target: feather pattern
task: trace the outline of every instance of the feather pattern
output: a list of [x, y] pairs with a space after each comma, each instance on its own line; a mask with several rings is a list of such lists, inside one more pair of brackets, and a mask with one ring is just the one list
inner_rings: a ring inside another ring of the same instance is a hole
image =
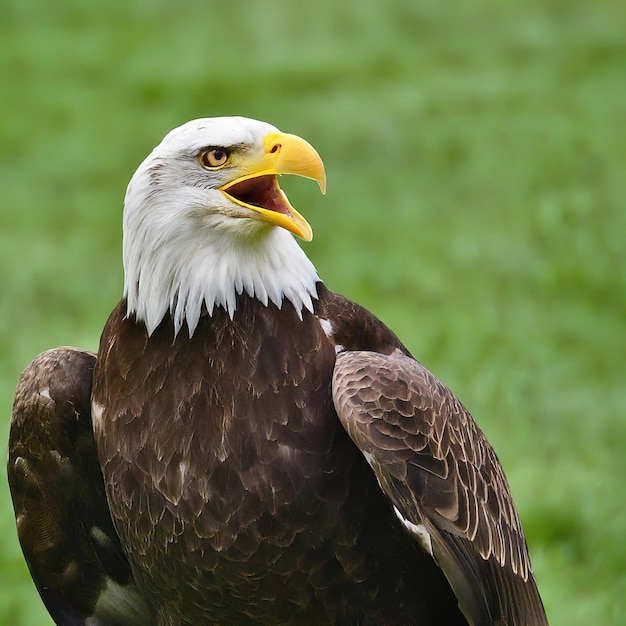
[[[149, 336], [144, 326], [125, 318], [123, 301], [105, 327], [95, 374], [94, 403], [106, 408], [94, 426], [113, 519], [144, 593], [151, 598], [158, 624], [215, 623], [367, 623], [431, 625], [443, 615], [448, 625], [465, 625], [450, 589], [437, 565], [406, 537], [364, 461], [344, 431], [333, 408], [330, 385], [335, 359], [334, 341], [325, 334], [319, 319], [353, 309], [363, 320], [358, 333], [360, 345], [392, 352], [400, 343], [373, 315], [318, 285], [314, 313], [304, 312], [301, 320], [293, 306], [265, 305], [241, 295], [232, 321], [224, 308], [200, 319], [192, 340], [184, 334], [176, 335], [168, 317]], [[171, 585], [171, 565], [176, 564], [176, 585]], [[381, 578], [380, 571], [395, 572]]]
[[73, 348], [58, 348], [37, 356], [21, 376], [16, 390], [9, 441], [8, 476], [22, 549], [38, 591], [55, 622], [64, 626], [146, 626], [151, 623], [149, 610], [134, 582], [130, 567], [113, 526], [106, 499], [102, 474], [97, 458], [89, 409], [93, 369], [97, 358], [93, 353]]
[[333, 397], [339, 418], [374, 470], [381, 488], [391, 500], [401, 520], [410, 528], [423, 528], [432, 543], [435, 558], [446, 574], [471, 624], [546, 625], [545, 614], [533, 577], [522, 527], [502, 468], [491, 446], [468, 412], [451, 392], [421, 364], [399, 351], [389, 355], [347, 350], [338, 356], [333, 376]]

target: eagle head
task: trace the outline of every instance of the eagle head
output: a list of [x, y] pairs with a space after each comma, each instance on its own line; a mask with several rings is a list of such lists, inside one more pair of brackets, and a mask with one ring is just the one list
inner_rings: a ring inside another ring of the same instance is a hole
[[177, 334], [185, 321], [191, 336], [204, 309], [210, 315], [216, 306], [225, 308], [231, 317], [236, 313], [238, 296], [245, 292], [267, 306], [270, 301], [280, 308], [286, 298], [301, 316], [303, 307], [312, 310], [312, 298], [316, 297], [317, 272], [290, 233], [308, 241], [312, 240], [312, 230], [306, 219], [295, 210], [278, 184], [277, 175], [294, 174], [316, 180], [324, 193], [326, 182], [323, 163], [314, 148], [301, 137], [284, 133], [267, 123], [240, 117], [224, 117], [193, 120], [171, 131], [137, 169], [129, 184], [125, 198], [123, 252], [125, 278], [124, 289], [128, 312], [152, 332], [169, 312]]

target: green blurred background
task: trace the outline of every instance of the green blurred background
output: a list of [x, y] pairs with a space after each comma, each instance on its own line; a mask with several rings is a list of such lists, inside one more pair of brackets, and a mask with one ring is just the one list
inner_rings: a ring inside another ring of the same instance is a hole
[[[312, 223], [316, 239], [305, 247], [329, 286], [366, 305], [393, 328], [420, 360], [447, 382], [473, 413], [501, 457], [525, 526], [537, 577], [552, 625], [622, 625], [626, 608], [626, 369], [626, 270], [624, 260], [626, 227], [626, 5], [621, 1], [384, 0], [293, 2], [56, 1], [0, 0], [0, 441], [5, 448], [13, 390], [20, 371], [38, 351], [66, 343], [96, 350], [102, 325], [121, 294], [121, 206], [126, 184], [137, 165], [168, 130], [193, 117], [238, 114], [264, 119], [310, 140], [324, 157], [330, 186], [325, 198], [307, 181], [285, 180], [292, 201]], [[20, 553], [4, 471], [0, 479], [0, 625], [49, 624]]]

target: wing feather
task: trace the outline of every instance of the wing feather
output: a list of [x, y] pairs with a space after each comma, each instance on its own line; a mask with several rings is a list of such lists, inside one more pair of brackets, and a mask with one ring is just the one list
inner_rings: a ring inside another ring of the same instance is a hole
[[503, 470], [487, 439], [458, 399], [433, 375], [416, 361], [398, 351], [389, 356], [372, 352], [346, 351], [338, 355], [333, 378], [333, 400], [339, 417], [346, 430], [373, 468], [379, 483], [406, 527], [419, 530], [420, 539], [425, 528], [430, 536], [434, 557], [446, 575], [468, 620], [474, 625], [540, 626], [548, 623], [534, 580], [524, 535]]
[[143, 626], [151, 623], [148, 610], [133, 581], [131, 570], [111, 521], [93, 435], [90, 406], [92, 379], [96, 356], [92, 353], [72, 348], [58, 348], [41, 354], [23, 372], [16, 389], [9, 440], [8, 475], [21, 546], [35, 584], [55, 623], [65, 626]]

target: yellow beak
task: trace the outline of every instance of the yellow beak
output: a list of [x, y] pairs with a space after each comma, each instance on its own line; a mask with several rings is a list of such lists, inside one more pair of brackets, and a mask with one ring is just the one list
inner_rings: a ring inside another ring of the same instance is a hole
[[292, 174], [316, 180], [323, 194], [326, 189], [326, 179], [323, 163], [317, 151], [307, 142], [298, 136], [276, 132], [271, 132], [264, 137], [264, 153], [262, 157], [246, 165], [246, 174], [224, 185], [220, 189], [230, 200], [257, 213], [260, 219], [284, 228], [307, 241], [312, 240], [312, 230], [306, 219], [294, 209], [277, 182], [276, 176], [282, 174]]

